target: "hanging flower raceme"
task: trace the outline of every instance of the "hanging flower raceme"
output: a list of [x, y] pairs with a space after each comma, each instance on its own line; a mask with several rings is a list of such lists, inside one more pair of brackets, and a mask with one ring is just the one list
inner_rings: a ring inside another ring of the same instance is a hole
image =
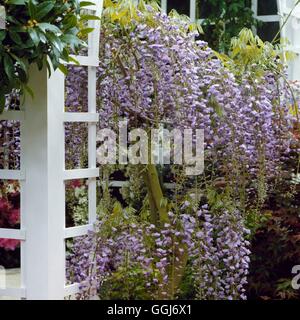
[[245, 295], [250, 258], [250, 243], [244, 238], [249, 234], [249, 230], [245, 228], [240, 213], [236, 211], [232, 212], [225, 210], [219, 215], [212, 215], [206, 204], [197, 213], [200, 224], [200, 231], [196, 232], [195, 248], [191, 254], [194, 255], [193, 265], [195, 274], [195, 280], [198, 284], [197, 293], [199, 299], [211, 299], [215, 300], [224, 299], [228, 300], [239, 299], [247, 299]]

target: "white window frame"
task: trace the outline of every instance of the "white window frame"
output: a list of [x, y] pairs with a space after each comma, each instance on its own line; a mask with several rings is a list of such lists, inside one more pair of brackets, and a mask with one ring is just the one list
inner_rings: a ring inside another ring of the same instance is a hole
[[[252, 0], [252, 9], [254, 13], [254, 17], [261, 21], [266, 22], [278, 22], [281, 20], [280, 19], [279, 15], [268, 15], [258, 16], [257, 14], [258, 4], [258, 0]], [[187, 0], [185, 1], [190, 1], [190, 17], [192, 21], [196, 21], [197, 1], [198, 0]], [[167, 8], [168, 2], [170, 0], [161, 0], [161, 7], [163, 12], [167, 12]], [[200, 19], [200, 21], [203, 21], [203, 19]], [[275, 1], [277, 0], [272, 0]]]
[[[297, 30], [300, 31], [300, 3], [296, 9], [292, 14], [290, 21], [285, 25], [281, 32], [281, 37], [287, 39], [292, 43], [286, 48], [296, 53], [297, 57], [294, 61], [289, 62], [289, 79], [294, 80], [300, 80], [300, 38], [297, 33]], [[291, 9], [287, 7], [287, 0], [277, 0], [277, 6], [278, 14], [274, 15], [258, 15], [258, 0], [252, 0], [252, 5], [251, 7], [255, 18], [265, 23], [278, 22], [281, 27]], [[196, 0], [185, 0], [190, 2], [190, 17], [192, 21], [196, 21], [196, 10], [197, 12]], [[167, 6], [169, 0], [161, 0], [161, 7], [163, 12], [167, 12]], [[199, 19], [200, 23], [205, 19]], [[254, 32], [256, 32], [254, 27]]]
[[[258, 15], [258, 0], [252, 0], [252, 10], [254, 13], [254, 17], [260, 21], [265, 22], [280, 22], [280, 18], [278, 14], [276, 15]], [[275, 0], [271, 0], [275, 2], [277, 1]], [[278, 8], [277, 9], [278, 11]]]

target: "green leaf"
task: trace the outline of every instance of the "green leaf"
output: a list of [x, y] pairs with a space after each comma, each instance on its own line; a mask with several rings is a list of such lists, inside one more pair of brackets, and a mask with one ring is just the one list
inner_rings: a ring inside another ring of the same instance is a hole
[[0, 114], [2, 114], [4, 110], [5, 106], [6, 100], [5, 94], [1, 93], [0, 94]]
[[24, 5], [26, 4], [26, 0], [8, 0], [7, 3], [7, 4], [16, 5]]
[[0, 41], [3, 41], [5, 39], [6, 35], [6, 30], [0, 30]]
[[37, 29], [31, 28], [28, 29], [28, 30], [30, 37], [31, 38], [33, 42], [36, 47], [39, 45], [40, 41], [39, 35], [38, 34], [36, 30]]
[[76, 27], [78, 23], [77, 17], [73, 15], [69, 16], [71, 17], [66, 18], [65, 22], [64, 23], [64, 28], [69, 29]]
[[98, 17], [94, 15], [81, 15], [80, 17], [80, 21], [81, 21], [97, 20], [97, 21], [101, 20], [100, 17]]
[[23, 46], [23, 42], [20, 36], [17, 32], [9, 32], [9, 35], [12, 40], [17, 44], [20, 46]]
[[52, 72], [51, 65], [49, 63], [48, 58], [46, 61], [46, 64], [48, 72], [48, 76], [51, 77]]
[[5, 55], [4, 56], [4, 69], [7, 76], [10, 80], [11, 82], [14, 78], [14, 71], [15, 73], [14, 63], [11, 57], [7, 54]]
[[92, 32], [93, 32], [94, 28], [86, 28], [81, 30], [80, 29], [80, 34], [84, 36]]
[[27, 85], [25, 83], [24, 87], [25, 91], [33, 98], [34, 98], [34, 93], [32, 89]]
[[80, 39], [78, 39], [78, 37], [74, 35], [70, 34], [65, 34], [67, 35], [63, 35], [61, 38], [62, 41], [67, 43], [71, 45], [71, 46], [75, 46], [81, 43], [82, 43]]
[[37, 8], [35, 4], [34, 4], [32, 0], [29, 0], [28, 6], [29, 12], [31, 19], [36, 19], [36, 14], [37, 10], [36, 10]]
[[61, 30], [57, 27], [56, 26], [49, 23], [39, 23], [38, 25], [39, 29], [40, 29], [44, 32], [48, 31], [52, 32], [56, 34], [61, 34]]
[[37, 6], [36, 20], [40, 21], [42, 19], [54, 8], [55, 3], [52, 1], [45, 1]]
[[26, 74], [27, 76], [28, 74], [28, 64], [26, 59], [17, 57], [15, 54], [11, 53], [9, 54], [14, 58], [21, 68]]
[[50, 33], [50, 34], [47, 35], [50, 43], [54, 49], [55, 48], [60, 53], [62, 52], [64, 48], [63, 37], [61, 37], [61, 39], [57, 37]]
[[[86, 1], [72, 0], [65, 1], [47, 0], [6, 0], [2, 3], [7, 7], [7, 22], [10, 27], [6, 30], [0, 30], [0, 96], [3, 103], [4, 96], [14, 88], [25, 90], [32, 95], [32, 90], [26, 86], [29, 76], [29, 64], [35, 64], [40, 68], [46, 64], [50, 74], [51, 64], [54, 70], [58, 68], [66, 73], [66, 67], [61, 65], [61, 61], [69, 62], [74, 60], [70, 57], [70, 50], [76, 52], [84, 42], [77, 36], [82, 28], [82, 35], [88, 34], [92, 29], [86, 28], [80, 21], [80, 8], [83, 8], [94, 5], [93, 0]], [[10, 51], [6, 50], [6, 44]]]
[[95, 3], [87, 1], [82, 1], [81, 3], [80, 1], [80, 6], [81, 8], [89, 6], [95, 6]]
[[63, 64], [59, 64], [58, 69], [65, 75], [69, 74], [68, 73], [68, 70], [66, 66]]
[[79, 61], [73, 57], [71, 56], [69, 56], [69, 62], [72, 62], [76, 65], [80, 65]]

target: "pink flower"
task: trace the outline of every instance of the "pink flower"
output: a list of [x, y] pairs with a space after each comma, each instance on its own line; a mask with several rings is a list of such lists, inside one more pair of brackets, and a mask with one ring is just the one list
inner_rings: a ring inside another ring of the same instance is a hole
[[81, 180], [77, 179], [78, 180], [71, 180], [70, 185], [71, 187], [75, 189], [76, 188], [78, 188], [82, 186], [82, 184]]
[[11, 225], [17, 225], [20, 221], [20, 209], [15, 209], [11, 210], [8, 216], [8, 220]]
[[4, 198], [0, 198], [0, 212], [2, 213], [8, 211], [10, 209], [10, 205], [8, 201]]
[[9, 239], [0, 239], [0, 247], [3, 248], [8, 251], [13, 251], [20, 245], [20, 241], [19, 240]]

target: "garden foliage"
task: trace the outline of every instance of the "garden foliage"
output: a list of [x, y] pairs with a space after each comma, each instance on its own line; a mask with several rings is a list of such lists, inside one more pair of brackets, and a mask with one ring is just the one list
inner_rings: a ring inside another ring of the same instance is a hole
[[71, 60], [70, 53], [75, 51], [84, 44], [80, 38], [92, 30], [84, 26], [84, 22], [93, 18], [88, 15], [80, 15], [81, 9], [93, 3], [87, 1], [80, 3], [76, 0], [63, 1], [49, 0], [45, 1], [35, 0], [8, 0], [6, 1], [0, 1], [0, 5], [4, 5], [6, 12], [6, 29], [0, 31], [0, 113], [4, 109], [6, 101], [6, 95], [11, 93], [12, 89], [24, 89], [33, 94], [31, 90], [27, 85], [29, 76], [29, 65], [36, 64], [40, 70], [46, 64], [50, 71], [50, 66], [47, 59], [50, 61], [54, 69], [60, 68], [64, 70], [61, 60], [67, 62]]
[[199, 13], [200, 17], [205, 19], [202, 23], [203, 33], [201, 36], [204, 40], [208, 42], [211, 47], [219, 52], [226, 52], [230, 51], [231, 39], [237, 36], [242, 29], [246, 28], [250, 29], [259, 25], [259, 21], [255, 18], [251, 7], [253, 2], [250, 0], [198, 0]]

